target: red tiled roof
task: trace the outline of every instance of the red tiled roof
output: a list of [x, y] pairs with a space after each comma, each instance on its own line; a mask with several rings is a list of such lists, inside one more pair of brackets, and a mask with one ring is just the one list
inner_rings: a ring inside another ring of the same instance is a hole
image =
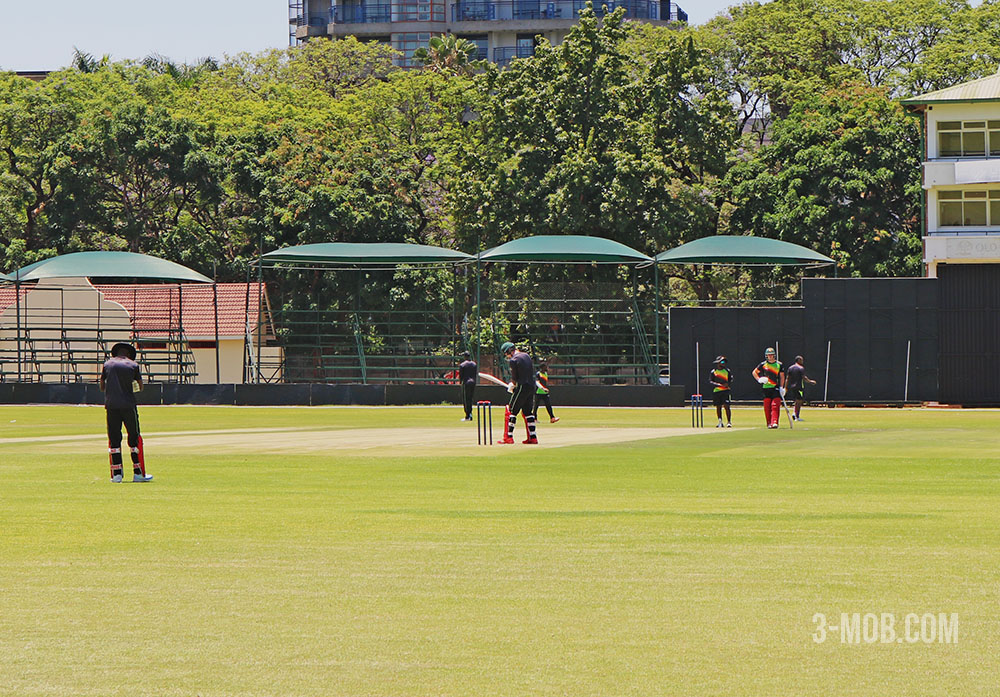
[[[4, 286], [0, 288], [0, 312], [4, 312], [8, 307], [16, 305], [15, 286]], [[27, 287], [21, 287], [20, 294], [22, 301], [24, 297], [31, 288]]]
[[[176, 326], [178, 316], [188, 337], [215, 337], [215, 318], [213, 306], [213, 289], [211, 284], [95, 284], [95, 288], [103, 293], [106, 299], [122, 305], [131, 316], [134, 329], [147, 334], [165, 330], [172, 325]], [[254, 328], [258, 320], [258, 291], [266, 308], [265, 289], [262, 284], [250, 283], [217, 283], [219, 336], [244, 336], [247, 320]]]

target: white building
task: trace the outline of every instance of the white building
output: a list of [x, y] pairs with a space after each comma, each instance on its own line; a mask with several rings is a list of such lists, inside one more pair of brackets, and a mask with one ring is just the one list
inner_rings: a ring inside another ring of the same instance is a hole
[[924, 262], [928, 277], [939, 276], [939, 264], [1000, 264], [1000, 73], [906, 100], [902, 103], [921, 114], [923, 121], [925, 146], [923, 172], [925, 230], [924, 237]]

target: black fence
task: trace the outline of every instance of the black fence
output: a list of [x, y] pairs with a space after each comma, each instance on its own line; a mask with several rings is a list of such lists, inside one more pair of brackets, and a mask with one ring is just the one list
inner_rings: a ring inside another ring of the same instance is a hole
[[[711, 394], [707, 379], [716, 355], [725, 354], [735, 375], [733, 398], [739, 400], [760, 399], [760, 392], [750, 373], [762, 359], [765, 347], [777, 347], [781, 361], [789, 366], [797, 355], [804, 356], [807, 375], [819, 383], [805, 388], [811, 401], [866, 402], [938, 401], [938, 374], [939, 288], [936, 279], [896, 278], [892, 279], [802, 279], [802, 308], [672, 308], [670, 314], [670, 355], [671, 383], [688, 385], [688, 392], [695, 393], [699, 376], [702, 394]], [[700, 375], [695, 374], [695, 346], [699, 349]]]
[[1000, 404], [1000, 373], [996, 370], [1000, 357], [1000, 264], [980, 265], [939, 265], [938, 272], [941, 294], [941, 304], [938, 323], [939, 343], [940, 400], [950, 403]]

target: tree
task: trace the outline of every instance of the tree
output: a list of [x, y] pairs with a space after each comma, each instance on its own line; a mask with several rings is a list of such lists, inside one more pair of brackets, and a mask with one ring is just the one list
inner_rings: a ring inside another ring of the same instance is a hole
[[715, 231], [712, 183], [724, 170], [725, 154], [732, 139], [731, 108], [722, 93], [705, 82], [703, 55], [686, 35], [676, 34], [660, 49], [647, 54], [632, 50], [628, 44], [636, 29], [619, 10], [598, 21], [589, 6], [561, 45], [552, 46], [542, 40], [533, 58], [515, 61], [502, 72], [493, 67], [477, 78], [479, 118], [471, 122], [460, 160], [461, 175], [451, 195], [459, 238], [466, 248], [487, 247], [526, 234], [586, 234], [606, 236], [648, 251]]
[[786, 240], [815, 249], [834, 258], [845, 273], [857, 276], [913, 275], [920, 273], [921, 231], [919, 220], [920, 164], [920, 132], [917, 120], [905, 114], [899, 104], [889, 99], [883, 90], [860, 84], [827, 91], [796, 103], [788, 117], [774, 124], [773, 141], [756, 152], [747, 152], [727, 176], [734, 207], [730, 223], [735, 231]]
[[413, 57], [414, 62], [428, 69], [439, 72], [466, 75], [470, 75], [480, 70], [484, 69], [486, 62], [478, 60], [478, 47], [473, 41], [448, 34], [449, 35], [431, 37], [428, 47], [420, 47], [414, 52]]

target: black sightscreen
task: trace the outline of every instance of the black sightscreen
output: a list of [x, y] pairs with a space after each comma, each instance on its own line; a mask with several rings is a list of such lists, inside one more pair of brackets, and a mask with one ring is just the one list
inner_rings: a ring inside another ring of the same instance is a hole
[[1000, 404], [1000, 375], [996, 368], [1000, 354], [1000, 264], [982, 265], [938, 265], [941, 307], [938, 319], [940, 339], [940, 398], [941, 402], [971, 404]]

